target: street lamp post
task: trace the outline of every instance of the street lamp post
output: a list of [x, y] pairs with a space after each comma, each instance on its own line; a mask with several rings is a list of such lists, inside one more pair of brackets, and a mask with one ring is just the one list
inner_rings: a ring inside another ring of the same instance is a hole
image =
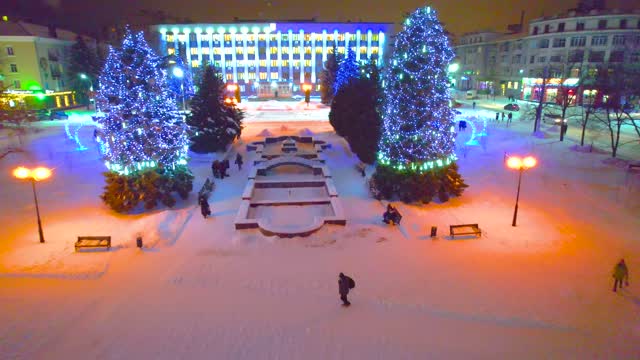
[[51, 169], [43, 167], [38, 167], [32, 170], [24, 167], [19, 167], [13, 170], [14, 177], [21, 179], [29, 179], [32, 185], [33, 192], [36, 209], [38, 228], [40, 243], [45, 243], [42, 227], [36, 190], [35, 184], [37, 180], [38, 181], [46, 179], [51, 176]]
[[183, 111], [187, 112], [186, 111], [185, 95], [184, 90], [184, 72], [181, 68], [177, 66], [173, 68], [173, 75], [181, 79], [181, 89], [182, 97]]
[[[79, 74], [79, 75], [82, 80], [87, 80], [89, 83], [89, 92], [92, 93], [93, 93], [93, 85], [91, 80], [86, 74], [82, 73]], [[98, 111], [97, 106], [97, 104], [95, 104], [96, 109], [96, 113]], [[89, 105], [91, 101], [91, 98], [89, 98]], [[89, 109], [89, 107], [86, 108]], [[95, 98], [94, 101], [95, 103]]]
[[517, 192], [516, 202], [514, 212], [512, 223], [512, 226], [515, 227], [516, 225], [518, 209], [519, 196], [520, 192], [522, 175], [525, 170], [532, 168], [537, 164], [537, 160], [533, 156], [528, 156], [522, 159], [516, 156], [512, 156], [507, 159], [507, 165], [509, 168], [518, 170], [519, 174]]

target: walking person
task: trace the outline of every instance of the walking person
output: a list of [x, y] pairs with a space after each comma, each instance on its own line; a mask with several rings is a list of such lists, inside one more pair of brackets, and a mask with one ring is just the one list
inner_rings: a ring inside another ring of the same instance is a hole
[[350, 306], [351, 304], [347, 298], [349, 291], [355, 287], [355, 282], [351, 277], [347, 276], [340, 272], [339, 277], [339, 282], [338, 280], [340, 298], [343, 302], [343, 306]]
[[243, 160], [242, 156], [238, 153], [235, 160], [235, 164], [237, 164], [238, 168], [238, 170], [241, 170], [242, 168]]
[[512, 118], [513, 116], [511, 112], [509, 112], [508, 117], [508, 123], [511, 123], [512, 122]]
[[501, 120], [504, 121], [505, 119], [505, 114], [503, 111], [501, 115]]
[[476, 102], [474, 101], [472, 104], [473, 109], [475, 110], [476, 106]]
[[222, 175], [221, 173], [222, 178], [230, 176], [227, 173], [228, 168], [229, 170], [230, 164], [228, 159], [226, 159], [222, 161], [221, 171]]
[[497, 123], [499, 120], [499, 114], [500, 113], [496, 112], [496, 116], [495, 119]]
[[218, 164], [218, 160], [214, 160], [211, 165], [211, 167], [213, 175], [214, 178], [218, 178], [218, 168], [219, 168]]
[[613, 272], [614, 284], [613, 291], [616, 292], [618, 287], [623, 288], [623, 279], [625, 286], [629, 286], [629, 282], [628, 278], [629, 276], [628, 269], [624, 260], [625, 259], [621, 259], [615, 266]]
[[205, 219], [209, 216], [211, 215], [211, 213], [210, 206], [206, 197], [202, 196], [200, 199], [201, 214], [202, 214]]

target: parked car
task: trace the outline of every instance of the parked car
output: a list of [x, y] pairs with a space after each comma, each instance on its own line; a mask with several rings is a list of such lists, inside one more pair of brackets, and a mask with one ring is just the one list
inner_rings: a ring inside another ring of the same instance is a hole
[[68, 114], [63, 111], [56, 111], [52, 110], [49, 117], [51, 121], [52, 120], [66, 120], [69, 118]]
[[44, 109], [39, 109], [34, 111], [35, 116], [38, 121], [48, 120], [50, 115], [49, 114], [48, 110]]
[[518, 111], [520, 110], [519, 105], [518, 105], [514, 103], [511, 103], [504, 106], [504, 110], [511, 111]]
[[544, 122], [550, 124], [556, 125], [560, 125], [562, 121], [565, 125], [566, 123], [567, 125], [568, 119], [562, 119], [562, 115], [550, 114], [546, 113], [548, 114], [544, 114], [543, 121]]

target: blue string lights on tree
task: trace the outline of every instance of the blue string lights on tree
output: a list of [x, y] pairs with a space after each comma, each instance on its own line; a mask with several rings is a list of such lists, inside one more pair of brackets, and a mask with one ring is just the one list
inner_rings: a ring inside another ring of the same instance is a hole
[[[174, 56], [170, 56], [170, 60], [176, 61], [168, 67], [167, 81], [174, 98], [177, 101], [182, 101], [182, 96], [186, 99], [191, 99], [195, 94], [193, 78], [193, 75], [190, 67], [185, 64], [179, 53]], [[181, 77], [176, 76], [174, 69], [178, 68], [181, 69]]]
[[155, 54], [144, 39], [142, 32], [134, 33], [127, 30], [121, 49], [111, 48], [100, 78], [100, 89], [97, 95], [97, 102], [105, 115], [96, 119], [101, 130], [99, 135], [106, 164], [109, 170], [125, 175], [148, 168], [159, 166], [172, 168], [180, 164], [186, 164], [186, 160], [189, 142], [188, 128], [177, 111], [176, 103], [171, 94], [161, 65], [162, 59]]
[[348, 52], [346, 57], [340, 61], [339, 67], [336, 74], [336, 78], [334, 84], [334, 96], [336, 95], [339, 89], [353, 79], [357, 79], [360, 77], [359, 66], [357, 61], [355, 52], [349, 47]]
[[417, 10], [406, 19], [403, 30], [397, 34], [392, 58], [385, 74], [385, 91], [384, 120], [378, 160], [379, 164], [390, 166], [397, 170], [406, 170], [420, 172], [449, 165], [456, 159], [455, 150], [454, 115], [449, 106], [448, 66], [454, 55], [444, 30], [433, 9], [426, 7]]

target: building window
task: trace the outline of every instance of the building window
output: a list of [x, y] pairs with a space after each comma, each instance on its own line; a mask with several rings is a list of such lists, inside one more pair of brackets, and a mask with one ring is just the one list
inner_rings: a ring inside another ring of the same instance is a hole
[[378, 47], [372, 47], [371, 50], [372, 54], [378, 54]]
[[549, 39], [540, 39], [538, 43], [538, 48], [548, 48], [549, 46]]
[[271, 80], [277, 80], [278, 78], [278, 72], [271, 72]]
[[603, 30], [601, 29], [606, 29], [607, 27], [607, 20], [599, 20], [598, 23], [598, 29]]
[[600, 36], [593, 36], [591, 40], [591, 45], [594, 46], [603, 46], [607, 44], [607, 37], [606, 35], [602, 35]]
[[8, 46], [6, 49], [7, 54], [8, 56], [12, 56], [16, 55], [14, 53], [14, 49], [12, 47]]
[[21, 85], [20, 80], [14, 80], [14, 88], [17, 89], [21, 89]]
[[10, 64], [10, 71], [13, 73], [17, 73], [18, 71], [17, 64]]
[[243, 72], [239, 72], [237, 75], [239, 80], [244, 80], [244, 74]]
[[277, 54], [277, 47], [271, 47], [270, 50], [271, 54]]
[[550, 24], [549, 26], [548, 24], [544, 26], [544, 33], [549, 33], [550, 29]]
[[583, 31], [585, 26], [584, 22], [577, 22], [576, 27], [576, 31]]
[[241, 47], [237, 47], [236, 49], [236, 53], [238, 54], [242, 54], [243, 52], [243, 48]]
[[166, 41], [169, 42], [174, 42], [174, 35], [172, 34], [167, 34], [166, 37]]
[[259, 79], [262, 80], [266, 80], [267, 78], [267, 73], [263, 72], [260, 72], [259, 75]]
[[191, 62], [191, 66], [194, 68], [198, 68], [199, 66], [199, 61], [197, 60], [192, 60]]
[[507, 55], [502, 55], [501, 58], [501, 63], [507, 63]]
[[569, 53], [569, 62], [582, 62], [584, 58], [584, 51], [582, 50], [574, 50]]
[[554, 55], [550, 57], [550, 62], [552, 62], [559, 63], [563, 61], [563, 59], [562, 55]]
[[226, 76], [226, 80], [228, 81], [232, 81], [233, 79], [233, 74], [231, 73], [227, 73]]
[[213, 49], [214, 56], [215, 55], [220, 55], [221, 53], [221, 49], [216, 47], [216, 48]]
[[621, 19], [620, 22], [620, 29], [626, 29], [627, 27], [627, 20], [625, 19]]
[[198, 50], [197, 48], [193, 48], [193, 46], [190, 51], [191, 55], [196, 55], [198, 54]]
[[565, 47], [566, 45], [566, 39], [562, 38], [555, 38], [553, 41], [553, 47], [556, 48]]
[[[374, 34], [373, 36], [372, 34], [372, 41], [376, 41], [377, 43], [379, 35], [378, 34]], [[640, 29], [640, 24], [639, 27]]]
[[305, 60], [305, 66], [307, 67], [311, 67], [311, 60]]
[[313, 50], [309, 47], [305, 47], [305, 54], [311, 54], [311, 50]]
[[530, 56], [530, 64], [533, 64], [535, 61], [535, 56]]
[[317, 54], [321, 54], [322, 52], [322, 47], [316, 47], [316, 52]]
[[289, 60], [282, 60], [282, 66], [284, 67], [288, 67]]
[[605, 53], [604, 51], [591, 51], [590, 50], [588, 62], [603, 62]]
[[546, 58], [545, 56], [541, 56], [538, 58], [538, 62], [540, 63], [544, 63], [546, 62]]
[[300, 65], [300, 61], [298, 60], [294, 60], [292, 61], [293, 67], [298, 68]]
[[611, 51], [609, 58], [609, 62], [623, 62], [624, 60], [624, 51]]
[[202, 47], [202, 53], [208, 55], [209, 53], [209, 47]]
[[582, 47], [586, 45], [586, 37], [584, 36], [580, 36], [576, 37], [572, 37], [570, 43], [571, 47]]
[[538, 27], [536, 26], [534, 26], [532, 33], [532, 35], [537, 35], [538, 33]]
[[612, 44], [615, 45], [624, 45], [625, 43], [625, 36], [623, 35], [614, 35], [613, 37]]
[[259, 63], [260, 66], [262, 67], [266, 67], [266, 60], [260, 60]]
[[168, 48], [167, 51], [168, 55], [171, 55], [175, 54], [175, 49], [173, 48]]
[[557, 32], [564, 32], [565, 28], [565, 23], [559, 23], [558, 26]]

